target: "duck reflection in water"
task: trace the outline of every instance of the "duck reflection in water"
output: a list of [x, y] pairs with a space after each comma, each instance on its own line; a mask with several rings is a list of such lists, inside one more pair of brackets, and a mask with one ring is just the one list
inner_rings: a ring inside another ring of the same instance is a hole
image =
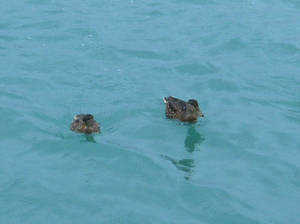
[[187, 173], [187, 176], [185, 176], [185, 179], [189, 179], [192, 172], [193, 172], [193, 168], [195, 167], [193, 159], [187, 159], [177, 160], [172, 158], [168, 156], [162, 155], [163, 158], [169, 161], [179, 170], [183, 171]]
[[204, 136], [203, 138], [198, 132], [195, 127], [195, 125], [190, 125], [188, 129], [184, 144], [187, 151], [191, 153], [193, 153], [194, 152], [197, 145], [199, 146], [204, 140]]
[[96, 143], [96, 140], [94, 139], [94, 135], [90, 134], [84, 134], [84, 139], [82, 139], [79, 141], [83, 143], [84, 142]]
[[[187, 135], [184, 142], [184, 145], [187, 151], [188, 152], [192, 154], [196, 149], [205, 139], [198, 132], [195, 127], [195, 125], [189, 125], [187, 132]], [[193, 171], [195, 167], [195, 163], [194, 159], [183, 159], [177, 160], [170, 157], [171, 156], [162, 155], [163, 158], [171, 162], [177, 169], [185, 172], [187, 174], [183, 177], [188, 180], [189, 180]]]

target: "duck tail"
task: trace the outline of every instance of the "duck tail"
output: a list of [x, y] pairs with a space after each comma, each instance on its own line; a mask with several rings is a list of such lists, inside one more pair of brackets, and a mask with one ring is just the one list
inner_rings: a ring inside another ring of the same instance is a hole
[[163, 98], [163, 99], [163, 100], [166, 105], [167, 101], [166, 97]]

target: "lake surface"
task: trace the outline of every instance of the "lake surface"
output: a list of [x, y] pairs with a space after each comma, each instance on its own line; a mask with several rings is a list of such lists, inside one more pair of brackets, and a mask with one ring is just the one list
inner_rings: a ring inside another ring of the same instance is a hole
[[[58, 223], [62, 224], [135, 223], [205, 224], [300, 223], [300, 87], [300, 3], [296, 0], [224, 0], [167, 0], [163, 1], [127, 0], [76, 0], [70, 1], [48, 0], [2, 1], [0, 13], [0, 223], [11, 224]], [[163, 97], [170, 95], [185, 99], [194, 98], [198, 100], [205, 117], [194, 124], [184, 124], [177, 121], [165, 119]], [[92, 113], [101, 125], [101, 135], [87, 136], [70, 132], [70, 126], [73, 116], [78, 113]]]

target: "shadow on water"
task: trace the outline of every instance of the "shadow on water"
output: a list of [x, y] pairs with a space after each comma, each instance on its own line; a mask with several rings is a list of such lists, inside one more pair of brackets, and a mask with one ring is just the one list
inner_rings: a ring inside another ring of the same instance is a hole
[[[196, 129], [194, 124], [190, 125], [189, 125], [187, 132], [187, 135], [184, 142], [184, 145], [187, 151], [188, 152], [192, 154], [196, 149], [205, 139]], [[171, 162], [177, 169], [186, 173], [187, 174], [183, 177], [187, 180], [188, 180], [190, 179], [193, 172], [193, 168], [195, 167], [195, 163], [194, 159], [183, 159], [177, 160], [170, 157], [171, 156], [162, 155], [163, 158]]]

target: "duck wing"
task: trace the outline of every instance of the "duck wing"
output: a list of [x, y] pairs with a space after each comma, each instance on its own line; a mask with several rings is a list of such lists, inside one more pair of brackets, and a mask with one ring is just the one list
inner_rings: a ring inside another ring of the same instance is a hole
[[166, 116], [169, 118], [177, 118], [181, 116], [186, 110], [186, 102], [183, 101], [174, 97], [167, 97], [169, 98], [164, 98], [166, 105]]

